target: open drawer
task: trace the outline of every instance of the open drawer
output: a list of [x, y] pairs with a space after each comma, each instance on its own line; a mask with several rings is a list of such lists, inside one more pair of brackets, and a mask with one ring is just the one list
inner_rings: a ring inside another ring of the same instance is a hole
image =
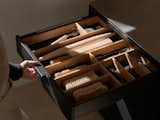
[[91, 111], [98, 110], [106, 106], [111, 104], [117, 100], [123, 98], [129, 94], [143, 81], [158, 79], [157, 76], [159, 72], [159, 63], [153, 58], [140, 46], [136, 43], [134, 39], [125, 34], [118, 28], [107, 18], [103, 16], [99, 13], [91, 6], [89, 15], [77, 21], [73, 21], [69, 23], [55, 27], [51, 29], [33, 33], [21, 36], [17, 36], [17, 45], [18, 51], [22, 58], [25, 59], [39, 60], [41, 62], [41, 66], [36, 67], [43, 84], [44, 88], [48, 91], [52, 98], [60, 107], [67, 119], [76, 119], [78, 116], [83, 115]]

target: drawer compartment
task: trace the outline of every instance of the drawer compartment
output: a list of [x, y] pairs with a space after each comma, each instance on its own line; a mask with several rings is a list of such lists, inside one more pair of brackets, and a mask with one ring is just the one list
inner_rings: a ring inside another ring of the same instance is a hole
[[[74, 22], [59, 26], [42, 32], [38, 32], [22, 36], [17, 36], [17, 43], [18, 51], [23, 58], [24, 59], [28, 59], [39, 60], [43, 66], [36, 68], [40, 75], [43, 84], [46, 89], [53, 99], [57, 102], [60, 107], [62, 111], [68, 119], [74, 119], [78, 116], [82, 115], [91, 111], [98, 110], [107, 105], [112, 104], [115, 100], [120, 99], [129, 94], [129, 90], [134, 88], [129, 86], [133, 84], [138, 84], [141, 79], [146, 78], [150, 76], [154, 78], [154, 74], [159, 72], [159, 63], [154, 59], [138, 45], [135, 41], [125, 34], [120, 30], [106, 18], [101, 15], [95, 11], [95, 12], [92, 11], [91, 15]], [[87, 106], [88, 110], [84, 107]]]

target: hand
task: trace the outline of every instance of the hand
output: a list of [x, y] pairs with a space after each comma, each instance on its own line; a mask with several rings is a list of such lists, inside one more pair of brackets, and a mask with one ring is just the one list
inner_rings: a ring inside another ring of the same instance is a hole
[[21, 63], [20, 64], [21, 68], [22, 66], [23, 73], [23, 77], [27, 78], [28, 79], [33, 79], [37, 74], [36, 70], [33, 68], [37, 65], [39, 65], [39, 62], [38, 61], [26, 60]]

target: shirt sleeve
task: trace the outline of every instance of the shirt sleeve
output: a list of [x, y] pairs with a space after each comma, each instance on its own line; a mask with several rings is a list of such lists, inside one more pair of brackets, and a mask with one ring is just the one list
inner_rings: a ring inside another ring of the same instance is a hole
[[18, 80], [21, 76], [22, 78], [23, 72], [23, 71], [20, 65], [18, 64], [11, 64], [10, 62], [9, 67], [9, 77], [14, 81]]

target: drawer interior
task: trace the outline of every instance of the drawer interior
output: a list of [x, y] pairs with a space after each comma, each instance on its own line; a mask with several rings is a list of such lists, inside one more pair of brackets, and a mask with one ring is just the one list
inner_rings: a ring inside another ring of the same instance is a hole
[[28, 45], [34, 54], [44, 66], [47, 71], [49, 72], [53, 79], [60, 88], [64, 95], [68, 96], [77, 104], [83, 103], [100, 95], [122, 86], [124, 84], [132, 82], [150, 74], [157, 71], [157, 68], [141, 50], [136, 47], [130, 42], [125, 40], [116, 33], [109, 25], [109, 24], [99, 17], [98, 16], [94, 16], [71, 23], [48, 31], [33, 35], [28, 36], [23, 38], [22, 42]]

